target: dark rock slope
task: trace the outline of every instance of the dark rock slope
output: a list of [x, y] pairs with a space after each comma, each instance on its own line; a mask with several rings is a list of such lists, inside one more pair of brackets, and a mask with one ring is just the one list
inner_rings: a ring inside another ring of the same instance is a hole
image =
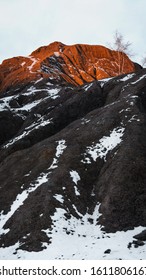
[[99, 210], [101, 214], [97, 222], [101, 224], [104, 230], [111, 232], [130, 229], [139, 225], [146, 226], [146, 70], [142, 69], [138, 72], [115, 77], [109, 79], [96, 81], [79, 86], [69, 84], [63, 85], [45, 77], [17, 88], [2, 92], [0, 98], [0, 214], [0, 224], [1, 228], [0, 246], [5, 247], [19, 243], [19, 248], [31, 251], [38, 251], [42, 249], [42, 243], [50, 243], [51, 239], [45, 232], [48, 228], [51, 234], [53, 227], [52, 218], [57, 208], [63, 209], [65, 218], [69, 220], [72, 216], [79, 219], [87, 213], [92, 214], [96, 206], [100, 204]]

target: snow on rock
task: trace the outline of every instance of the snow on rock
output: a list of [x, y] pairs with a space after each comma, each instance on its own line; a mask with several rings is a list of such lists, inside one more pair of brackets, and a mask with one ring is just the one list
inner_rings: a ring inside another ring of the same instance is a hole
[[47, 178], [47, 174], [43, 174], [43, 172], [37, 179], [35, 185], [23, 191], [22, 193], [18, 194], [15, 200], [11, 206], [11, 207], [10, 211], [6, 214], [3, 214], [3, 212], [1, 212], [0, 217], [0, 235], [9, 231], [7, 228], [7, 230], [3, 229], [3, 228], [6, 223], [17, 210], [24, 202], [27, 198], [29, 194], [35, 191], [40, 185], [48, 180]]
[[5, 149], [12, 145], [16, 142], [23, 138], [29, 134], [29, 132], [24, 131], [22, 134], [12, 139], [5, 145], [2, 147]]
[[39, 129], [42, 125], [42, 127], [47, 125], [51, 123], [51, 120], [43, 120], [43, 119], [42, 117], [40, 123], [35, 123], [30, 126], [26, 128], [24, 132], [18, 136], [10, 140], [7, 144], [3, 146], [3, 148], [7, 148], [12, 145], [16, 142], [20, 140], [29, 135], [32, 131], [32, 129], [38, 130], [36, 129]]
[[79, 196], [80, 194], [79, 190], [77, 188], [75, 184], [74, 187], [76, 196]]
[[0, 111], [9, 110], [10, 110], [10, 105], [9, 104], [10, 102], [13, 98], [13, 96], [9, 96], [7, 97], [1, 98], [0, 101]]
[[81, 179], [78, 173], [76, 172], [78, 171], [72, 171], [74, 170], [70, 171], [70, 175], [74, 183], [77, 185], [78, 181]]
[[92, 85], [92, 83], [91, 83], [89, 84], [88, 84], [83, 87], [85, 90], [86, 92]]
[[92, 120], [86, 118], [82, 118], [81, 121], [82, 121], [81, 124], [83, 124], [83, 125], [88, 123]]
[[21, 64], [22, 68], [26, 63], [27, 62], [22, 62]]
[[41, 100], [38, 100], [34, 101], [23, 106], [19, 108], [15, 109], [15, 111], [18, 110], [16, 111], [21, 111], [19, 110], [24, 111], [29, 111], [40, 103]]
[[63, 153], [67, 146], [65, 144], [65, 140], [61, 140], [57, 141], [58, 145], [56, 149], [56, 157], [59, 158]]
[[[49, 98], [48, 97], [52, 99], [55, 99], [59, 97], [58, 92], [59, 94], [60, 88], [61, 87], [51, 88], [44, 88], [38, 89], [33, 86], [31, 86], [27, 91], [27, 92], [23, 94], [26, 96], [28, 96], [36, 93], [39, 92], [41, 93], [42, 91], [47, 93], [49, 95], [42, 100]], [[39, 101], [40, 103], [40, 100]]]
[[[124, 130], [126, 129], [124, 128], [115, 128], [110, 134], [110, 136], [105, 136], [101, 138], [97, 144], [93, 144], [92, 146], [88, 147], [87, 146], [86, 152], [83, 156], [90, 155], [95, 162], [98, 157], [103, 158], [104, 158], [104, 161], [106, 161], [106, 155], [107, 155], [109, 151], [113, 150], [117, 145], [121, 143]], [[90, 163], [90, 158], [89, 160], [88, 157], [83, 160], [87, 162], [85, 163]]]
[[27, 56], [31, 59], [32, 62], [31, 65], [27, 67], [29, 69], [30, 73], [34, 73], [32, 70], [34, 66], [38, 61], [39, 60], [31, 56]]
[[61, 204], [65, 201], [64, 200], [63, 196], [59, 194], [55, 194], [54, 197], [54, 198], [60, 202]]
[[[3, 97], [0, 100], [0, 111], [9, 110], [14, 111], [12, 112], [17, 113], [23, 111], [31, 112], [32, 109], [42, 102], [47, 101], [50, 99], [56, 100], [59, 96], [60, 87], [56, 86], [55, 88], [51, 88], [54, 86], [48, 87], [48, 85], [46, 89], [46, 85], [41, 88], [37, 88], [33, 85], [28, 88], [26, 92], [23, 92], [22, 96], [21, 94], [21, 98], [24, 98], [25, 101], [22, 103], [23, 102], [19, 102], [20, 96], [19, 94]], [[41, 81], [42, 78], [40, 79], [33, 84], [35, 84], [40, 81]], [[37, 95], [39, 97], [39, 92], [41, 97], [41, 98], [36, 98]], [[41, 95], [43, 91], [44, 96], [43, 99]], [[15, 104], [13, 107], [13, 103]]]
[[133, 115], [128, 121], [129, 122], [135, 121], [140, 122], [140, 120], [137, 115]]
[[48, 170], [51, 170], [56, 168], [58, 167], [57, 163], [58, 165], [58, 160], [63, 153], [67, 146], [65, 144], [65, 140], [60, 140], [56, 142], [58, 143], [58, 144], [56, 148], [56, 152], [55, 157], [54, 157], [51, 165]]
[[[31, 102], [26, 103], [28, 104], [21, 105], [23, 106], [17, 105], [19, 106], [14, 108], [10, 106], [10, 102], [13, 100], [17, 102], [17, 99], [18, 95], [14, 95], [16, 96], [12, 96], [1, 98], [0, 101], [0, 111], [7, 110], [13, 110], [11, 111], [18, 113], [16, 112], [23, 111], [27, 111], [27, 112], [31, 111], [31, 109], [38, 105], [40, 102], [44, 100], [44, 99], [35, 100]], [[30, 95], [32, 94], [32, 90], [31, 92], [26, 93], [22, 94], [25, 96]], [[55, 98], [57, 98], [55, 92], [55, 96], [51, 93], [50, 97], [54, 99]], [[35, 92], [34, 90], [33, 93]]]
[[124, 82], [135, 76], [135, 73], [131, 73], [133, 74], [128, 74], [122, 78], [121, 78], [117, 81], [123, 81]]
[[58, 57], [60, 56], [59, 52], [54, 52], [54, 54], [57, 58]]
[[115, 77], [109, 77], [111, 78], [107, 78], [101, 79], [99, 81], [101, 87], [102, 87], [109, 81]]
[[135, 81], [130, 83], [132, 84], [132, 85], [137, 83], [143, 79], [144, 78], [146, 78], [146, 74], [143, 75]]
[[61, 89], [56, 88], [54, 89], [48, 89], [47, 91], [49, 95], [50, 98], [55, 99], [59, 97], [58, 94], [60, 90]]
[[74, 189], [75, 189], [75, 193], [78, 197], [80, 194], [80, 193], [77, 187], [77, 184], [80, 179], [81, 181], [81, 179], [77, 171], [72, 171], [74, 170], [70, 171], [70, 175], [72, 179], [75, 184]]
[[[55, 259], [76, 260], [91, 260], [106, 259], [113, 260], [124, 259], [122, 260], [131, 259], [145, 259], [145, 251], [143, 246], [140, 246], [136, 249], [133, 244], [129, 247], [128, 245], [133, 241], [133, 236], [145, 229], [145, 228], [140, 226], [131, 230], [126, 231], [121, 231], [114, 233], [106, 233], [101, 230], [101, 226], [97, 224], [100, 215], [99, 210], [99, 204], [97, 204], [92, 215], [88, 213], [78, 219], [72, 215], [70, 219], [66, 219], [65, 215], [67, 212], [62, 208], [57, 208], [53, 216], [51, 216], [53, 224], [52, 225], [52, 229], [42, 230], [51, 240], [51, 244], [42, 243], [47, 248], [42, 251], [38, 252], [31, 252], [23, 251], [19, 249], [19, 241], [14, 245], [7, 248], [0, 248], [0, 259], [32, 259], [51, 260]], [[108, 248], [111, 252], [108, 254], [104, 253]]]

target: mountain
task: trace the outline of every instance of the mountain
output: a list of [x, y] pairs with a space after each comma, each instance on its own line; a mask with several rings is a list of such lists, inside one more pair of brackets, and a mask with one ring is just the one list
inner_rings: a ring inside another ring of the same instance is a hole
[[102, 46], [79, 45], [67, 46], [55, 42], [48, 46], [40, 48], [27, 57], [18, 57], [6, 60], [0, 65], [0, 179], [0, 259], [30, 258], [63, 259], [123, 259], [130, 258], [145, 259], [146, 222], [146, 70], [132, 62], [125, 54], [110, 50]]
[[84, 45], [80, 44], [69, 46], [67, 46], [59, 42], [55, 42], [47, 46], [39, 48], [27, 57], [17, 57], [10, 59], [4, 61], [0, 67], [0, 83], [2, 91], [7, 91], [12, 88], [12, 86], [17, 88], [27, 84], [29, 82], [36, 81], [40, 78], [48, 78], [57, 80], [59, 84], [60, 83], [70, 84], [78, 86], [83, 84], [86, 82], [91, 82], [98, 79], [102, 79], [108, 77], [131, 72], [135, 70], [135, 66], [129, 59], [125, 54], [119, 52], [113, 51], [105, 47], [101, 46]]

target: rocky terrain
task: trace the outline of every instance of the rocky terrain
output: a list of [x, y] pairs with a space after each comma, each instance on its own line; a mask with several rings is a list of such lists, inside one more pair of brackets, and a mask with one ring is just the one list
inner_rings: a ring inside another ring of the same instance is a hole
[[[12, 258], [37, 258], [37, 254], [43, 258], [62, 258], [75, 259], [90, 258], [94, 259], [103, 257], [112, 258], [144, 258], [145, 250], [146, 230], [146, 70], [132, 62], [125, 54], [113, 51], [101, 46], [78, 45], [66, 46], [60, 43], [54, 43], [46, 47], [42, 47], [35, 51], [28, 57], [18, 57], [6, 60], [0, 65], [0, 182], [0, 256], [5, 259]], [[114, 253], [110, 255], [112, 240], [115, 240]], [[71, 250], [68, 255], [65, 244], [70, 244]], [[77, 245], [82, 243], [80, 252]], [[121, 254], [124, 243], [125, 253]], [[121, 242], [118, 236], [122, 236], [123, 244]], [[117, 246], [122, 246], [120, 251]], [[99, 248], [100, 254], [96, 253]]]

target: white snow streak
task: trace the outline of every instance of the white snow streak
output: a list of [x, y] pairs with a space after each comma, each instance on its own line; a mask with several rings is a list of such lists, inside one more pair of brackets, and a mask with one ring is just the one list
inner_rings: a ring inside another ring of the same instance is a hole
[[133, 115], [129, 120], [128, 122], [130, 122], [135, 121], [140, 122], [140, 118], [139, 120], [137, 115]]
[[[32, 95], [32, 96], [36, 94], [37, 93], [42, 92], [46, 93], [46, 96], [43, 98], [36, 100], [33, 101], [28, 103], [21, 106], [20, 106], [19, 102], [17, 107], [14, 107], [10, 105], [10, 102], [14, 100], [16, 103], [17, 101], [18, 96], [19, 98], [19, 94], [14, 96], [10, 96], [4, 97], [0, 99], [0, 111], [7, 110], [12, 110], [12, 111], [17, 113], [20, 111], [27, 111], [29, 112], [33, 108], [43, 101], [44, 103], [44, 100], [48, 100], [48, 98], [54, 99], [54, 100], [59, 97], [59, 94], [60, 88], [54, 88], [48, 89], [50, 88], [44, 88], [38, 89], [33, 86], [32, 86], [26, 91], [28, 92], [23, 93], [23, 96], [28, 96]], [[42, 80], [42, 78], [39, 79], [39, 80], [35, 82], [35, 84]]]
[[[110, 134], [110, 136], [105, 136], [99, 140], [99, 143], [95, 144], [94, 143], [91, 147], [87, 147], [85, 157], [87, 154], [91, 156], [94, 161], [99, 157], [104, 159], [106, 162], [106, 157], [107, 153], [115, 148], [122, 140], [123, 133], [125, 129], [123, 128], [115, 128]], [[85, 162], [86, 159], [86, 163], [90, 163], [90, 159], [89, 158], [85, 158], [85, 160], [81, 162]]]
[[[25, 131], [20, 135], [10, 140], [7, 144], [2, 147], [5, 148], [6, 148], [12, 145], [16, 142], [28, 135], [32, 132], [32, 130], [36, 130], [41, 127], [45, 126], [51, 123], [51, 119], [49, 120], [43, 120], [42, 118], [42, 122], [37, 124], [38, 123], [35, 123], [25, 129]], [[30, 128], [31, 130], [29, 130]]]
[[92, 120], [86, 118], [82, 118], [81, 121], [82, 121], [81, 124], [83, 124], [83, 125], [88, 123]]
[[77, 188], [77, 184], [80, 179], [81, 181], [81, 179], [78, 173], [76, 172], [78, 171], [72, 171], [74, 170], [70, 171], [70, 175], [72, 179], [75, 184], [74, 189], [75, 189], [75, 193], [78, 197], [80, 194]]
[[[37, 89], [33, 86], [31, 86], [26, 93], [22, 94], [25, 96], [27, 96], [35, 94], [37, 92], [42, 92], [42, 91], [47, 93], [48, 95], [48, 96], [44, 98], [39, 100], [40, 103], [42, 100], [48, 99], [48, 97], [52, 99], [55, 99], [59, 97], [58, 92], [59, 94], [60, 88], [51, 88], [53, 89], [45, 88]], [[34, 102], [33, 100], [32, 104]]]
[[29, 69], [30, 73], [34, 73], [32, 70], [33, 67], [37, 62], [39, 60], [31, 56], [28, 57], [31, 59], [32, 63], [31, 65], [27, 67]]
[[58, 160], [59, 158], [63, 153], [67, 146], [65, 144], [65, 140], [61, 140], [57, 141], [58, 144], [56, 150], [55, 158], [54, 158], [52, 163], [48, 170], [51, 170], [57, 168], [58, 167], [57, 163], [58, 165]]
[[55, 193], [54, 198], [60, 202], [62, 205], [64, 201], [64, 200], [63, 196], [58, 194], [56, 194]]
[[133, 74], [129, 74], [122, 78], [117, 81], [126, 81], [135, 76], [135, 73], [131, 73]]
[[141, 80], [146, 77], [146, 74], [145, 74], [142, 76], [137, 80], [131, 83], [131, 84], [135, 84], [139, 82]]
[[21, 64], [22, 68], [26, 63], [27, 62], [22, 62]]
[[85, 90], [86, 91], [91, 87], [93, 83], [88, 84], [90, 85], [86, 85], [83, 87]]
[[107, 78], [99, 80], [100, 84], [101, 88], [102, 87], [110, 80], [114, 78], [112, 77], [108, 78]]
[[35, 185], [25, 190], [20, 194], [18, 194], [15, 200], [11, 206], [11, 207], [10, 211], [6, 214], [4, 216], [3, 212], [1, 212], [0, 217], [0, 235], [9, 231], [9, 229], [5, 230], [3, 228], [6, 223], [17, 210], [20, 206], [22, 206], [24, 202], [27, 198], [30, 193], [35, 191], [41, 184], [47, 181], [47, 176], [48, 175], [44, 174], [39, 177], [38, 176], [37, 183]]

